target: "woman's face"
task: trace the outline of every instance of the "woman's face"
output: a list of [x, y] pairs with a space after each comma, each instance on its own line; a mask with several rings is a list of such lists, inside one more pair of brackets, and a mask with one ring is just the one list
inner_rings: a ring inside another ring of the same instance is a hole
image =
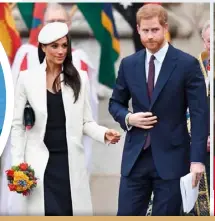
[[54, 42], [47, 45], [44, 45], [43, 44], [42, 49], [46, 55], [46, 57], [47, 61], [54, 64], [59, 64], [57, 65], [63, 64], [64, 61], [66, 57], [68, 48], [68, 44], [66, 36]]

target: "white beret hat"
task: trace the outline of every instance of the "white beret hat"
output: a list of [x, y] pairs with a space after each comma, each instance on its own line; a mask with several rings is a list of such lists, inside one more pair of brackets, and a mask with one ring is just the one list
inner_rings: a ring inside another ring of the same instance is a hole
[[67, 35], [69, 30], [68, 31], [68, 27], [65, 23], [61, 22], [52, 22], [47, 24], [41, 29], [39, 33], [38, 38], [39, 43], [45, 44], [49, 44]]

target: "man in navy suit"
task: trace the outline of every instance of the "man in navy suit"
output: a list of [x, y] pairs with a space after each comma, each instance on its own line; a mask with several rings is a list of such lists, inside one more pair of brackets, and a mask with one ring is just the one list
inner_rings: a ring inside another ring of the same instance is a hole
[[[180, 178], [191, 171], [193, 174], [193, 186], [196, 186], [202, 175], [205, 170], [205, 162], [208, 131], [208, 111], [205, 82], [197, 59], [175, 48], [166, 42], [165, 35], [168, 30], [167, 20], [168, 16], [166, 11], [162, 6], [153, 4], [148, 4], [141, 7], [137, 13], [137, 28], [142, 42], [146, 49], [140, 51], [123, 59], [120, 66], [116, 83], [112, 96], [109, 103], [109, 111], [113, 117], [127, 133], [126, 136], [122, 159], [120, 187], [118, 205], [118, 215], [145, 215], [152, 191], [154, 195], [152, 215], [179, 215], [181, 205]], [[186, 111], [189, 106], [191, 118], [191, 128], [192, 137], [190, 141], [187, 126]], [[131, 98], [132, 102], [133, 111], [129, 111], [128, 103]]]

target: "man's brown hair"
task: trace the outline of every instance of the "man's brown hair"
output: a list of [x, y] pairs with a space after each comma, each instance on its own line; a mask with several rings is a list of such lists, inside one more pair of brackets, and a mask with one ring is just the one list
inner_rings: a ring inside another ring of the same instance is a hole
[[155, 17], [158, 17], [158, 19], [161, 25], [163, 26], [167, 23], [168, 19], [168, 15], [167, 12], [161, 5], [157, 4], [147, 4], [143, 6], [138, 10], [138, 11], [136, 15], [136, 21], [139, 26], [142, 19], [146, 20], [151, 19]]

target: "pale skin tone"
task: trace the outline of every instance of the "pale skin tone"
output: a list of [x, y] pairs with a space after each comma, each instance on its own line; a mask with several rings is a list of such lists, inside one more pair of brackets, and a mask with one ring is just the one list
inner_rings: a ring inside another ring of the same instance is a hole
[[67, 24], [68, 28], [70, 27], [71, 23], [68, 16], [67, 17], [66, 11], [65, 11], [61, 9], [58, 9], [54, 10], [50, 10], [46, 13], [45, 18], [45, 23], [56, 22], [56, 21], [58, 22], [62, 22]]
[[[137, 26], [138, 33], [139, 33], [142, 44], [153, 54], [154, 54], [162, 48], [166, 42], [165, 37], [166, 34], [168, 30], [168, 24], [161, 25], [159, 21], [158, 17], [156, 17], [146, 20], [142, 19], [138, 25]], [[153, 113], [149, 112], [138, 112], [140, 113], [135, 113], [130, 115], [128, 120], [129, 124], [129, 125], [144, 129], [150, 129], [154, 127], [158, 121], [158, 120], [157, 116], [154, 116]], [[198, 182], [199, 181], [200, 181], [202, 175], [205, 170], [205, 166], [201, 163], [191, 163], [190, 167], [190, 171], [193, 175], [193, 178], [192, 183], [193, 187], [197, 186]]]
[[209, 53], [210, 53], [210, 28], [209, 26], [203, 34], [203, 41], [205, 50]]
[[[48, 90], [53, 93], [54, 93], [52, 86], [55, 79], [60, 74], [62, 69], [62, 65], [66, 57], [67, 53], [68, 46], [66, 37], [64, 37], [56, 41], [45, 46], [42, 46], [42, 49], [46, 55], [47, 68], [46, 73], [47, 73], [46, 80], [47, 90]], [[120, 139], [120, 133], [112, 129], [108, 129], [105, 134], [105, 141], [110, 143], [113, 144], [117, 143]], [[56, 88], [56, 91], [58, 91], [62, 88], [60, 88], [60, 84], [58, 84], [58, 88]]]

